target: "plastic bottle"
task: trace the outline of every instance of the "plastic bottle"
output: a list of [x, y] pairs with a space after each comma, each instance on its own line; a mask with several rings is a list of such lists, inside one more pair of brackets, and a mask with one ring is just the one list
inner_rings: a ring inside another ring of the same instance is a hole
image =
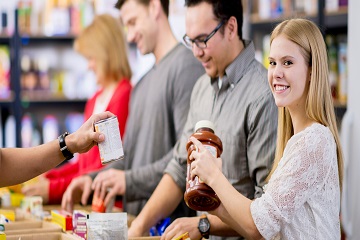
[[[184, 196], [185, 202], [191, 209], [199, 211], [210, 211], [216, 209], [220, 204], [220, 200], [214, 191], [207, 185], [200, 180], [196, 175], [194, 179], [191, 179], [190, 168], [191, 170], [191, 162], [192, 162], [189, 158], [192, 152], [196, 149], [192, 142], [188, 141], [186, 147], [188, 154], [187, 163], [187, 167], [186, 190]], [[212, 155], [216, 157], [220, 157], [222, 150], [222, 143], [219, 137], [214, 134], [214, 127], [213, 123], [207, 120], [202, 120], [197, 123], [195, 127], [195, 132], [191, 136], [197, 138]]]

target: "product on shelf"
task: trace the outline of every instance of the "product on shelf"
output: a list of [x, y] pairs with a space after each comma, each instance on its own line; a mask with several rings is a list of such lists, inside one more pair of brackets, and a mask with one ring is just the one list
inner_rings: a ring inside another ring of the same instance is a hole
[[5, 129], [4, 133], [5, 139], [4, 137], [5, 147], [9, 148], [16, 147], [16, 127], [16, 123], [15, 118], [13, 115], [9, 115], [6, 121], [5, 122]]
[[347, 66], [348, 66], [347, 61], [347, 40], [345, 36], [341, 36], [339, 37], [338, 50], [338, 67], [339, 75], [338, 88], [339, 98], [338, 98], [341, 103], [346, 103], [347, 101], [347, 92], [348, 94], [347, 88], [348, 82], [348, 78], [347, 71], [348, 73]]
[[0, 45], [0, 99], [5, 99], [9, 97], [10, 95], [10, 59], [9, 50], [8, 46], [2, 45]]
[[42, 127], [42, 131], [43, 143], [46, 143], [51, 141], [55, 139], [59, 136], [59, 124], [57, 118], [53, 115], [49, 114], [44, 117]]

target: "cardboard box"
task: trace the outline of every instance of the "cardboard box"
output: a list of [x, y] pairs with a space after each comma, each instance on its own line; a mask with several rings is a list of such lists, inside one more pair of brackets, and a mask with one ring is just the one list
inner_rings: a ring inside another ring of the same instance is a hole
[[4, 224], [5, 226], [5, 232], [7, 236], [11, 235], [28, 234], [46, 233], [51, 232], [61, 232], [62, 228], [57, 224], [52, 223], [48, 222], [38, 221], [23, 221], [19, 222], [16, 222]]
[[[45, 211], [58, 210], [62, 210], [61, 205], [43, 205], [43, 210]], [[73, 208], [75, 210], [81, 210], [89, 212], [91, 212], [91, 205], [83, 206], [79, 204], [75, 204]]]
[[18, 239], [25, 240], [79, 240], [79, 238], [70, 234], [60, 233], [41, 233], [39, 234], [27, 234], [6, 236], [6, 240], [20, 240]]

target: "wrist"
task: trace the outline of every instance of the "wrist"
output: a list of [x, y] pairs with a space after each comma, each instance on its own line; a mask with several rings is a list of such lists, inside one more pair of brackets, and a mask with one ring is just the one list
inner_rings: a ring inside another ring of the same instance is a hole
[[69, 133], [67, 132], [65, 132], [58, 137], [60, 150], [62, 153], [62, 154], [66, 160], [73, 158], [73, 153], [69, 147], [72, 144], [69, 144]]
[[209, 180], [207, 185], [213, 189], [216, 188], [216, 184], [218, 183], [220, 178], [221, 178], [223, 174], [222, 173], [218, 168], [215, 172], [214, 170], [214, 172]]
[[74, 138], [74, 134], [70, 133], [72, 134], [69, 134], [66, 138], [66, 144], [68, 148], [71, 153], [77, 153], [78, 151], [76, 149], [76, 140]]
[[209, 239], [210, 231], [210, 223], [208, 219], [206, 214], [203, 214], [200, 218], [198, 224], [198, 229], [202, 237], [206, 239]]

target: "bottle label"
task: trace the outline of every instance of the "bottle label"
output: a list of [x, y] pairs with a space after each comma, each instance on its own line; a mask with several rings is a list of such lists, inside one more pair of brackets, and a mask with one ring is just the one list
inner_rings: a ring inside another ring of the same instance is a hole
[[217, 156], [217, 151], [216, 147], [215, 147], [208, 145], [204, 145], [204, 148], [208, 150], [216, 159]]

